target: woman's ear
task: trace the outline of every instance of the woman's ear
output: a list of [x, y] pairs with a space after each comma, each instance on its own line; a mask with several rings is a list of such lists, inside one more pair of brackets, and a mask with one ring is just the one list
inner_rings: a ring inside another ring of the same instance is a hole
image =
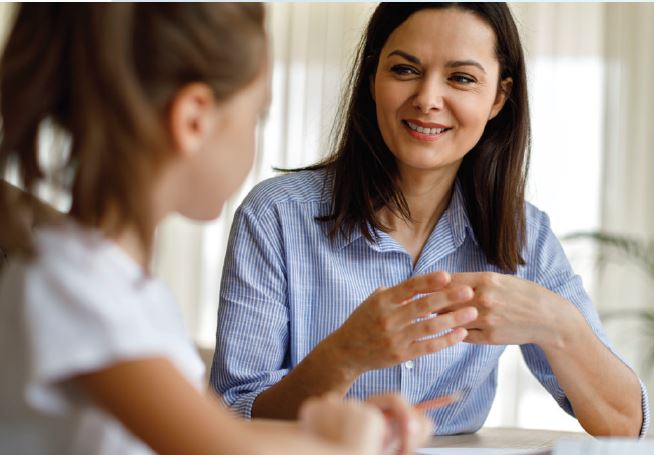
[[184, 156], [191, 156], [201, 149], [207, 137], [211, 133], [216, 104], [213, 92], [208, 85], [201, 83], [191, 83], [181, 88], [174, 97], [169, 110], [169, 128], [175, 153]]
[[500, 112], [510, 95], [512, 88], [513, 83], [512, 78], [508, 77], [501, 80], [498, 86], [496, 97], [491, 109], [488, 121], [492, 119]]

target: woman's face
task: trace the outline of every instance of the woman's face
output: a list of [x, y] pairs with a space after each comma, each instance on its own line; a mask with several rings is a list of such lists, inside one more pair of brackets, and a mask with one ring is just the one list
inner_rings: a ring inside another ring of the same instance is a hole
[[504, 90], [510, 90], [510, 79], [499, 85], [499, 63], [495, 54], [496, 37], [491, 27], [471, 12], [449, 8], [445, 9], [427, 9], [416, 12], [391, 33], [381, 52], [378, 67], [371, 84], [372, 95], [375, 101], [379, 128], [386, 144], [395, 156], [400, 172], [415, 171], [448, 170], [455, 174], [464, 155], [473, 148], [480, 138], [487, 122], [499, 112], [505, 100]]

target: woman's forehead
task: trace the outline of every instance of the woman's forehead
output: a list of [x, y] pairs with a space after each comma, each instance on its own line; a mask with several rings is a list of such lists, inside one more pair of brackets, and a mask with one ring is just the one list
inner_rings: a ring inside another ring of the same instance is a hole
[[454, 8], [443, 9], [423, 9], [411, 15], [390, 34], [382, 50], [381, 58], [386, 58], [389, 54], [398, 49], [426, 59], [433, 57], [443, 57], [457, 59], [496, 60], [495, 48], [496, 38], [493, 29], [482, 19], [472, 12]]

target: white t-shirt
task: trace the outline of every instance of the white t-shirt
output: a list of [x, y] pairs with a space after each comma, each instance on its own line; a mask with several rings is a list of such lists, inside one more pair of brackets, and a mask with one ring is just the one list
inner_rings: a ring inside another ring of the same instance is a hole
[[203, 388], [204, 366], [183, 325], [182, 317], [171, 293], [161, 282], [151, 277], [116, 245], [97, 232], [71, 225], [39, 230], [35, 235], [38, 256], [30, 263], [12, 257], [0, 275], [0, 454], [132, 454], [151, 453], [150, 449], [137, 439], [116, 420], [99, 408], [67, 379], [80, 373], [97, 370], [127, 359], [165, 356], [199, 389]]

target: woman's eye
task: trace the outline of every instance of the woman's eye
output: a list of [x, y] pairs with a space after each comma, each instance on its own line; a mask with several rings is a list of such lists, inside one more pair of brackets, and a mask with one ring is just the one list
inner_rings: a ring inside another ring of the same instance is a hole
[[413, 75], [418, 74], [418, 71], [414, 68], [410, 66], [406, 65], [395, 65], [391, 67], [391, 72], [398, 75]]
[[462, 74], [455, 74], [449, 77], [451, 78], [449, 79], [457, 83], [465, 85], [477, 82], [474, 78], [468, 75]]

